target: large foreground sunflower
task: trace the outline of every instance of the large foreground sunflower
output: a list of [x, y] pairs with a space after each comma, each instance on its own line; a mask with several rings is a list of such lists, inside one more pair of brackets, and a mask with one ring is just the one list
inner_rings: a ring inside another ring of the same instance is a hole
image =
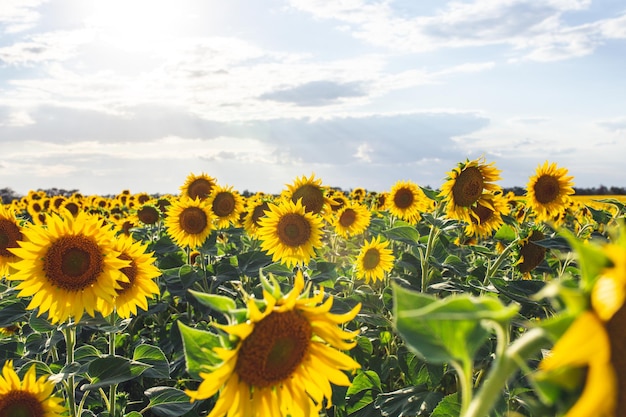
[[263, 296], [265, 307], [262, 312], [253, 298], [247, 298], [248, 320], [240, 324], [216, 326], [237, 340], [232, 350], [219, 347], [212, 349], [223, 362], [209, 372], [201, 372], [202, 381], [197, 390], [186, 390], [187, 395], [194, 401], [208, 398], [219, 392], [219, 396], [209, 417], [252, 417], [256, 416], [297, 417], [317, 417], [325, 402], [328, 408], [332, 405], [332, 385], [349, 386], [350, 380], [344, 371], [353, 371], [361, 367], [351, 357], [339, 351], [352, 349], [355, 345], [354, 338], [359, 331], [345, 331], [337, 325], [345, 324], [354, 318], [360, 309], [360, 303], [344, 315], [329, 313], [333, 303], [332, 295], [326, 298], [323, 290], [308, 298], [309, 287], [305, 288], [304, 279], [300, 270], [296, 276], [293, 288], [288, 294], [275, 296], [264, 290]]
[[72, 316], [78, 322], [85, 311], [93, 317], [99, 298], [112, 302], [121, 287], [119, 283], [129, 281], [120, 269], [128, 265], [128, 261], [119, 258], [119, 252], [115, 251], [112, 242], [115, 238], [110, 229], [104, 228], [101, 220], [94, 216], [81, 212], [75, 217], [65, 210], [64, 217], [54, 214], [47, 217], [46, 226], [32, 225], [23, 228], [24, 241], [17, 242], [20, 247], [9, 249], [12, 253], [18, 256], [19, 260], [11, 265], [17, 272], [7, 277], [11, 281], [21, 281], [15, 288], [19, 297], [32, 297], [27, 309], [39, 308], [39, 315], [47, 311], [50, 319], [53, 323], [63, 322]]
[[10, 272], [9, 263], [17, 260], [18, 258], [8, 249], [18, 247], [17, 241], [23, 240], [22, 239], [21, 225], [19, 223], [14, 211], [7, 206], [0, 204], [0, 279]]
[[392, 187], [385, 201], [386, 207], [391, 214], [410, 223], [415, 224], [421, 219], [421, 212], [429, 210], [433, 207], [433, 201], [428, 198], [418, 185], [410, 181], [398, 181]]
[[182, 197], [172, 201], [172, 204], [168, 207], [166, 217], [164, 223], [168, 234], [178, 246], [184, 248], [188, 247], [194, 249], [201, 246], [209, 236], [214, 227], [213, 215], [207, 202], [198, 198], [193, 199]]
[[558, 168], [555, 162], [550, 164], [546, 161], [542, 166], [540, 165], [536, 170], [535, 175], [531, 177], [527, 186], [527, 203], [534, 213], [537, 221], [549, 221], [561, 215], [566, 209], [571, 199], [570, 195], [574, 194], [572, 176], [568, 176], [568, 170], [565, 168]]
[[301, 198], [296, 202], [285, 199], [276, 204], [270, 204], [265, 216], [259, 219], [260, 226], [257, 235], [261, 243], [261, 248], [272, 256], [274, 262], [279, 261], [290, 267], [302, 263], [306, 264], [315, 253], [315, 248], [322, 247], [322, 221], [321, 217], [305, 210]]
[[61, 404], [64, 399], [52, 395], [55, 389], [55, 384], [49, 381], [47, 376], [36, 377], [36, 365], [31, 365], [21, 381], [13, 367], [13, 362], [10, 360], [5, 362], [0, 377], [0, 416], [5, 417], [60, 417], [65, 414], [65, 409]]
[[367, 284], [371, 279], [372, 281], [383, 280], [385, 273], [390, 271], [393, 267], [395, 258], [392, 250], [388, 248], [389, 241], [381, 241], [381, 236], [377, 236], [366, 242], [362, 247], [357, 257], [356, 264], [356, 274], [357, 278], [364, 279]]

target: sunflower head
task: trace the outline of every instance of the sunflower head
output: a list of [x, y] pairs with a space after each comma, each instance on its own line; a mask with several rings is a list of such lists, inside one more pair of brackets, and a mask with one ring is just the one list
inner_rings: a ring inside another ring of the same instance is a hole
[[292, 184], [288, 184], [285, 196], [293, 201], [294, 203], [301, 200], [306, 212], [317, 214], [322, 213], [326, 207], [330, 205], [325, 195], [325, 189], [322, 185], [321, 179], [315, 178], [314, 173], [308, 178], [304, 176], [297, 178]]
[[18, 247], [18, 241], [22, 241], [23, 237], [21, 230], [22, 228], [16, 216], [15, 212], [6, 206], [0, 204], [0, 278], [9, 273], [10, 272], [9, 263], [17, 260], [17, 257], [9, 251], [9, 249]]
[[538, 245], [533, 242], [545, 239], [544, 233], [540, 229], [532, 228], [526, 237], [520, 240], [519, 253], [517, 264], [519, 271], [525, 274], [529, 273], [537, 267], [545, 258], [546, 252], [546, 248]]
[[168, 210], [164, 223], [168, 234], [178, 246], [195, 249], [201, 246], [208, 237], [214, 228], [213, 214], [207, 201], [198, 199], [191, 199], [186, 197], [182, 197], [173, 201]]
[[470, 220], [465, 229], [466, 235], [481, 238], [489, 236], [504, 223], [502, 216], [509, 213], [509, 207], [506, 201], [500, 193], [489, 193], [484, 195], [482, 201], [471, 208]]
[[382, 241], [380, 236], [377, 236], [368, 241], [367, 240], [361, 248], [356, 260], [356, 274], [357, 278], [364, 279], [367, 284], [370, 280], [374, 281], [383, 280], [386, 273], [390, 271], [393, 267], [395, 258], [392, 250], [388, 248], [390, 242], [386, 241]]
[[417, 223], [421, 217], [421, 212], [429, 210], [433, 207], [433, 201], [429, 199], [418, 185], [410, 181], [399, 181], [394, 184], [385, 200], [387, 208], [391, 214], [403, 220], [413, 223]]
[[342, 237], [347, 238], [350, 236], [355, 236], [363, 233], [369, 225], [371, 220], [371, 214], [368, 208], [364, 205], [355, 201], [350, 202], [337, 212], [333, 218], [333, 224], [336, 231]]
[[208, 204], [212, 210], [216, 223], [216, 227], [219, 229], [225, 228], [232, 224], [238, 223], [239, 215], [244, 210], [244, 201], [242, 196], [237, 192], [233, 190], [233, 187], [216, 185], [212, 190], [208, 200]]
[[248, 200], [247, 205], [247, 211], [243, 221], [243, 226], [247, 233], [251, 236], [256, 237], [258, 230], [260, 226], [260, 219], [265, 216], [265, 212], [269, 210], [270, 201], [264, 198], [253, 198]]
[[187, 176], [184, 184], [180, 187], [181, 195], [189, 198], [193, 200], [197, 198], [201, 200], [208, 198], [212, 190], [217, 184], [216, 179], [204, 173], [198, 175], [191, 173]]
[[531, 177], [527, 186], [527, 202], [534, 213], [537, 221], [552, 221], [563, 213], [571, 200], [570, 196], [574, 194], [572, 176], [568, 176], [568, 170], [565, 168], [559, 168], [556, 163], [549, 163], [547, 161], [536, 169], [535, 175]]

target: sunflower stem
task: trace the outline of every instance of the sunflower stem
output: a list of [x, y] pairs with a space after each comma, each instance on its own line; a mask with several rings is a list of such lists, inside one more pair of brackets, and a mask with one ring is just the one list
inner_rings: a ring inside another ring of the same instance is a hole
[[429, 276], [430, 258], [434, 245], [435, 240], [441, 230], [434, 225], [431, 225], [426, 247], [425, 252], [420, 251], [421, 259], [421, 270], [422, 274], [421, 285], [421, 289], [422, 293], [425, 293], [428, 285], [429, 280]]
[[453, 361], [450, 363], [457, 373], [457, 380], [460, 388], [461, 402], [461, 411], [460, 415], [463, 416], [468, 409], [472, 401], [473, 391], [473, 387], [472, 380], [473, 376], [472, 367], [472, 360], [466, 360], [461, 363], [457, 361]]
[[487, 269], [483, 283], [483, 285], [488, 285], [490, 279], [495, 273], [499, 268], [503, 262], [513, 249], [518, 243], [519, 239], [514, 239], [502, 252], [498, 257]]
[[[109, 315], [109, 321], [112, 328], [109, 333], [109, 355], [114, 356], [115, 354], [116, 332], [114, 328], [116, 323], [116, 315], [115, 310]], [[116, 416], [116, 394], [117, 384], [110, 385], [109, 396], [109, 416], [114, 417]]]
[[[64, 329], [63, 332], [66, 344], [66, 365], [68, 368], [74, 361], [75, 356], [76, 334], [76, 328], [74, 323], [68, 323]], [[70, 417], [78, 417], [75, 397], [75, 388], [76, 390], [75, 379], [73, 373], [69, 374], [66, 387], [69, 411]]]

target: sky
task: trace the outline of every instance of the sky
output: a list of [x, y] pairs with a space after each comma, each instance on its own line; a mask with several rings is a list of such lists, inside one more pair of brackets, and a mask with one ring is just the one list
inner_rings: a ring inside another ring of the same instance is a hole
[[238, 191], [278, 193], [298, 178], [313, 176], [327, 186], [387, 191], [398, 181], [412, 181], [424, 187], [439, 188], [456, 164], [481, 157], [501, 170], [501, 187], [523, 187], [546, 160], [567, 168], [577, 187], [626, 186], [626, 71], [626, 3], [622, 0], [169, 0], [0, 0], [0, 188], [8, 187], [23, 196], [30, 190], [58, 188], [108, 196], [122, 191], [178, 194], [188, 175], [207, 174]]

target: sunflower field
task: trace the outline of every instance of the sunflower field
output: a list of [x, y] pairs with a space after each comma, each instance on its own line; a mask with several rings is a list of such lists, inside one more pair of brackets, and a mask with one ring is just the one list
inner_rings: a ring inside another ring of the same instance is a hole
[[576, 197], [567, 169], [545, 161], [531, 174], [523, 197], [503, 192], [497, 165], [482, 158], [457, 163], [436, 190], [400, 179], [390, 190], [376, 192], [357, 187], [347, 192], [325, 183], [313, 174], [296, 178], [278, 196], [261, 192], [247, 196], [204, 173], [190, 173], [176, 195], [151, 195], [124, 190], [115, 196], [55, 195], [36, 190], [0, 208], [0, 417], [146, 417], [211, 416], [345, 417], [626, 416], [626, 252], [625, 199]]

